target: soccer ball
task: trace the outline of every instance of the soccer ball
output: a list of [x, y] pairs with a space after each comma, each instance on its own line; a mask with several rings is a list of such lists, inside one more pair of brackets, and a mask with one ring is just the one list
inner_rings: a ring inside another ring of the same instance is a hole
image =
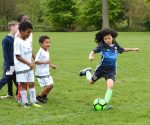
[[100, 98], [98, 98], [94, 100], [93, 105], [95, 110], [97, 111], [102, 110], [106, 110], [107, 108], [107, 104], [105, 100]]

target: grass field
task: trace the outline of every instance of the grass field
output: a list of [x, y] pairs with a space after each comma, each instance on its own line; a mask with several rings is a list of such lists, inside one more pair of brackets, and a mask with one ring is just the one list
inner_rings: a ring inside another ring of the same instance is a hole
[[[51, 59], [53, 63], [57, 65], [57, 70], [51, 70], [51, 73], [54, 79], [55, 83], [54, 89], [50, 94], [48, 103], [41, 108], [35, 108], [25, 109], [22, 107], [18, 106], [14, 99], [6, 100], [0, 100], [0, 125], [150, 125], [150, 89], [150, 72], [149, 68], [150, 64], [150, 33], [138, 32], [130, 33], [120, 32], [117, 39], [120, 44], [124, 47], [138, 47], [142, 50], [139, 52], [132, 52], [126, 53], [119, 55], [118, 62], [118, 66], [115, 86], [114, 87], [113, 95], [112, 99], [110, 103], [113, 107], [113, 109], [105, 111], [94, 111], [92, 103], [95, 98], [99, 97], [103, 98], [106, 90], [105, 83], [103, 79], [99, 80], [96, 84], [91, 86], [87, 84], [86, 78], [80, 78], [78, 74], [81, 69], [91, 66], [94, 70], [99, 61], [100, 58], [98, 54], [93, 62], [88, 62], [88, 54], [96, 45], [94, 42], [94, 36], [96, 32], [88, 32], [58, 33], [54, 32], [50, 33], [38, 32], [33, 33], [34, 47], [35, 54], [39, 48], [38, 39], [40, 35], [49, 35], [52, 40], [52, 46], [50, 50]], [[4, 95], [7, 94], [7, 86], [0, 90], [0, 95]], [[2, 50], [0, 45], [0, 65], [2, 68]], [[0, 32], [0, 42], [6, 34], [6, 32]], [[35, 81], [37, 93], [41, 90], [36, 80]], [[2, 74], [2, 70], [0, 70], [0, 74]]]

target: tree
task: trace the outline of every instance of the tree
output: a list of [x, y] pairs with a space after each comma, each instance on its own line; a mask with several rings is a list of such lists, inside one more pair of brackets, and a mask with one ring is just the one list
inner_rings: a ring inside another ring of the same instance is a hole
[[148, 5], [149, 4], [144, 1], [146, 0], [132, 0], [132, 2], [129, 0], [122, 0], [123, 5], [124, 9], [124, 13], [127, 21], [127, 28], [130, 29], [134, 29], [145, 30], [143, 29], [144, 27], [144, 26], [145, 18], [146, 20], [149, 19], [150, 15], [149, 13], [146, 13], [150, 11], [149, 7], [150, 8], [150, 6]]
[[0, 0], [0, 21], [1, 29], [3, 30], [7, 30], [7, 25], [10, 20], [16, 20], [16, 18], [15, 18], [17, 14], [16, 7], [16, 0]]
[[75, 24], [76, 18], [76, 5], [75, 7], [76, 3], [75, 4], [74, 0], [48, 0], [47, 6], [48, 10], [48, 14], [47, 15], [51, 21], [53, 25], [54, 26], [59, 28], [57, 29], [72, 29], [73, 27], [74, 22]]
[[108, 0], [102, 0], [102, 29], [107, 28], [111, 27], [110, 26], [109, 24], [108, 13]]
[[[80, 17], [80, 22], [84, 22], [82, 23], [88, 27], [93, 26], [97, 29], [96, 30], [103, 28], [102, 27], [102, 4], [102, 0], [85, 0], [87, 1], [82, 1], [82, 4], [79, 6], [83, 7], [82, 10], [84, 12], [77, 17]], [[116, 27], [118, 22], [122, 21], [123, 19], [123, 12], [121, 2], [121, 0], [110, 0], [108, 1], [109, 7], [107, 14], [109, 12], [108, 16], [109, 22], [111, 26], [112, 27]], [[105, 27], [109, 27], [109, 24], [107, 23], [108, 26]], [[107, 21], [103, 21], [105, 24], [106, 22]]]

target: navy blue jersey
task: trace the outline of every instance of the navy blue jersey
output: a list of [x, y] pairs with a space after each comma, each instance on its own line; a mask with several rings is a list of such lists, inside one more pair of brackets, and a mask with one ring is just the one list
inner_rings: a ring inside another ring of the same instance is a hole
[[3, 50], [4, 62], [6, 66], [6, 70], [9, 70], [10, 68], [10, 66], [14, 66], [14, 49], [13, 51], [14, 38], [12, 36], [8, 35], [3, 39], [2, 44]]
[[100, 44], [93, 50], [95, 54], [96, 53], [100, 53], [102, 55], [101, 66], [105, 66], [116, 67], [116, 62], [118, 55], [118, 53], [122, 53], [124, 50], [124, 48], [120, 47], [117, 43], [110, 45], [104, 44], [106, 43], [102, 43]]

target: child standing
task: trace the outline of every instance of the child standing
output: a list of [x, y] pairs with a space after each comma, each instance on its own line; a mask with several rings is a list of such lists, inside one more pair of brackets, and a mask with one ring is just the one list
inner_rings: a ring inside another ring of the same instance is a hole
[[[94, 54], [97, 53], [101, 53], [102, 57], [101, 62], [97, 67], [93, 75], [91, 75], [91, 68], [87, 68], [81, 71], [79, 75], [82, 76], [86, 76], [86, 78], [89, 82], [90, 84], [94, 84], [97, 80], [103, 77], [105, 78], [106, 82], [107, 89], [105, 95], [104, 100], [105, 98], [106, 103], [108, 104], [112, 96], [112, 91], [115, 80], [116, 70], [116, 62], [118, 55], [118, 53], [121, 53], [131, 51], [139, 51], [139, 48], [124, 48], [120, 47], [118, 43], [115, 40], [115, 39], [118, 35], [117, 32], [111, 29], [104, 29], [102, 30], [96, 34], [95, 40], [98, 45], [97, 47], [90, 52], [89, 56], [89, 60], [92, 61], [94, 60]], [[107, 107], [110, 108], [110, 106]]]
[[52, 64], [49, 58], [49, 52], [48, 50], [50, 46], [51, 48], [51, 41], [49, 37], [47, 36], [41, 36], [39, 39], [39, 43], [41, 47], [38, 52], [35, 59], [36, 69], [36, 70], [35, 74], [40, 85], [40, 87], [42, 87], [43, 88], [41, 92], [37, 97], [37, 100], [42, 103], [46, 103], [47, 101], [47, 96], [52, 89], [53, 87], [53, 79], [50, 74], [49, 70], [49, 66], [53, 68], [54, 69], [56, 69], [56, 65]]
[[31, 105], [37, 107], [41, 107], [41, 106], [37, 104], [36, 97], [36, 92], [34, 86], [34, 72], [33, 74], [34, 63], [32, 61], [32, 56], [33, 58], [32, 52], [32, 48], [29, 41], [27, 39], [30, 35], [33, 29], [32, 24], [26, 21], [27, 22], [23, 22], [19, 25], [19, 29], [20, 35], [16, 37], [15, 36], [14, 45], [14, 60], [16, 76], [17, 82], [20, 83], [21, 95], [21, 101], [22, 105], [26, 108], [28, 108], [30, 107], [27, 96], [27, 89], [26, 84], [29, 84], [29, 88], [30, 100]]
[[[8, 95], [4, 96], [1, 96], [0, 98], [7, 99], [12, 98], [13, 96], [13, 81], [16, 87], [17, 88], [18, 84], [17, 86], [16, 79], [16, 75], [14, 71], [14, 48], [13, 50], [14, 43], [14, 39], [15, 35], [18, 30], [18, 22], [12, 21], [8, 23], [8, 28], [10, 32], [10, 34], [9, 34], [4, 38], [2, 42], [3, 54], [4, 62], [3, 67], [4, 65], [3, 69], [4, 75], [2, 79], [0, 81], [0, 90], [7, 82], [8, 88]], [[16, 93], [17, 96], [18, 91], [17, 89]]]

